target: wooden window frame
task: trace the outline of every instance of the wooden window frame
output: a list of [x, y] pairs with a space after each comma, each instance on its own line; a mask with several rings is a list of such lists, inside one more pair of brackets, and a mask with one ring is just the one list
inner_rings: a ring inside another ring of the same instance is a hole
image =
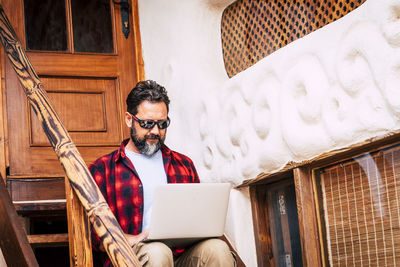
[[266, 197], [266, 193], [268, 184], [284, 180], [292, 177], [294, 181], [296, 197], [303, 266], [328, 266], [327, 250], [323, 220], [319, 214], [323, 214], [320, 191], [317, 187], [316, 178], [316, 171], [324, 167], [342, 162], [364, 154], [398, 144], [400, 144], [400, 131], [396, 131], [383, 136], [371, 138], [362, 142], [352, 145], [346, 148], [336, 150], [326, 153], [307, 161], [296, 164], [292, 163], [277, 172], [268, 174], [263, 174], [254, 179], [245, 181], [240, 187], [249, 186], [252, 209], [253, 223], [258, 266], [263, 267], [274, 266], [274, 262], [272, 250], [271, 236], [268, 219]]

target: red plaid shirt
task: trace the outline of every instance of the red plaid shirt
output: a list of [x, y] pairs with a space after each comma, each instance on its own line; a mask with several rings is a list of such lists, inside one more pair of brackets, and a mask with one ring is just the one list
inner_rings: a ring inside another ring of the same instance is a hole
[[[142, 183], [132, 163], [126, 156], [125, 151], [125, 147], [130, 139], [125, 139], [122, 143], [119, 149], [96, 160], [89, 168], [92, 175], [99, 188], [120, 225], [123, 231], [128, 234], [136, 235], [142, 232], [143, 210], [144, 203]], [[181, 154], [171, 150], [164, 145], [161, 148], [163, 161], [168, 183], [199, 183], [199, 178], [193, 163], [191, 159]], [[94, 235], [94, 246], [96, 247], [99, 243], [98, 237]]]

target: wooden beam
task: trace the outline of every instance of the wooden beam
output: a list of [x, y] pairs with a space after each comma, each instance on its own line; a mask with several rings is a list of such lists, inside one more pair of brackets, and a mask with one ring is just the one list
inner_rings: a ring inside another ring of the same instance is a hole
[[114, 266], [141, 266], [136, 256], [130, 246], [122, 230], [97, 186], [80, 154], [50, 102], [46, 92], [15, 33], [2, 7], [0, 7], [0, 40], [4, 48], [6, 54], [17, 75], [19, 80], [30, 103], [42, 126], [44, 131], [58, 158], [69, 180], [70, 184], [86, 211], [94, 229], [102, 241], [105, 249]]
[[32, 235], [28, 235], [28, 240], [32, 247], [49, 247], [64, 246], [68, 246], [68, 234], [66, 233], [64, 234], [52, 234]]
[[254, 232], [257, 258], [257, 267], [265, 267], [274, 266], [273, 257], [270, 229], [267, 211], [267, 203], [266, 186], [250, 186], [250, 196], [252, 209], [253, 223]]
[[0, 178], [0, 247], [1, 249], [8, 267], [37, 267], [39, 266], [36, 260], [35, 256], [29, 243], [20, 220], [14, 208], [9, 195], [2, 178]]
[[36, 179], [25, 178], [19, 179], [21, 178], [14, 179], [7, 176], [7, 187], [13, 201], [15, 204], [15, 201], [32, 201], [32, 202], [44, 200], [52, 200], [59, 199], [57, 200], [65, 199], [65, 186], [64, 177], [46, 178], [34, 178]]
[[6, 89], [5, 82], [5, 58], [4, 51], [0, 51], [0, 74], [1, 78], [0, 87], [0, 103], [1, 107], [0, 108], [0, 173], [4, 180], [6, 179], [6, 169], [8, 165], [9, 167], [7, 148], [6, 144], [6, 140], [8, 140], [7, 121], [7, 114], [6, 103], [5, 98], [6, 100], [5, 87]]
[[[6, 144], [5, 140], [9, 140], [8, 139], [7, 120], [6, 122], [7, 115], [5, 99], [6, 99], [5, 90], [6, 86], [5, 85], [5, 55], [4, 51], [0, 51], [0, 74], [1, 78], [0, 87], [0, 106], [1, 104], [0, 111], [0, 173], [2, 178], [6, 181], [6, 169], [9, 165], [8, 158], [8, 153]], [[4, 1], [0, 0], [0, 5]]]
[[300, 237], [302, 252], [303, 266], [316, 267], [321, 267], [321, 253], [319, 245], [319, 233], [317, 223], [317, 217], [315, 207], [313, 184], [311, 169], [309, 168], [296, 168], [294, 171], [294, 181], [295, 185], [297, 206], [299, 225]]
[[139, 12], [138, 9], [138, 1], [136, 0], [132, 0], [132, 10], [133, 26], [134, 44], [135, 42], [134, 51], [135, 55], [137, 64], [136, 65], [136, 76], [138, 81], [142, 81], [145, 80], [144, 63], [142, 53], [142, 48], [140, 30]]
[[15, 209], [19, 212], [17, 213], [23, 214], [28, 212], [39, 211], [62, 211], [66, 209], [66, 205], [65, 201], [61, 202], [14, 202]]
[[68, 179], [65, 179], [65, 184], [67, 203], [67, 211], [68, 225], [69, 241], [70, 263], [71, 267], [77, 266], [81, 266], [92, 267], [93, 265], [92, 255], [91, 236], [90, 224], [85, 211], [79, 200], [77, 196], [71, 187], [69, 183]]

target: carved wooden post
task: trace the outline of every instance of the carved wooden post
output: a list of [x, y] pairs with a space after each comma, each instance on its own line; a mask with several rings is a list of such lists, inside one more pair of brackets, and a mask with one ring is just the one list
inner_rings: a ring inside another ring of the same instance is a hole
[[64, 126], [53, 108], [41, 83], [23, 49], [2, 7], [0, 5], [0, 40], [9, 59], [24, 89], [26, 95], [41, 123], [44, 131], [48, 138], [68, 178], [70, 184], [85, 209], [94, 229], [101, 239], [106, 250], [114, 266], [141, 266], [132, 250], [123, 232], [92, 177], [86, 165]]
[[92, 267], [93, 265], [92, 253], [91, 238], [90, 224], [83, 206], [81, 204], [74, 191], [71, 187], [68, 179], [65, 179], [65, 189], [67, 206], [68, 222], [69, 243], [70, 265], [71, 267], [78, 266]]

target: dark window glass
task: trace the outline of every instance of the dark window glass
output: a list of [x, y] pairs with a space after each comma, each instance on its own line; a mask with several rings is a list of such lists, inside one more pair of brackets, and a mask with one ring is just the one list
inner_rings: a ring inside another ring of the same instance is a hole
[[302, 266], [301, 247], [300, 240], [298, 219], [297, 212], [296, 197], [294, 184], [290, 180], [290, 182], [277, 183], [269, 187], [267, 191], [268, 214], [271, 234], [272, 247], [275, 266], [283, 267], [296, 266]]
[[73, 27], [74, 45], [74, 52], [113, 53], [113, 45], [112, 30], [110, 2], [107, 0], [72, 0], [71, 3]]
[[24, 0], [25, 23], [27, 50], [67, 51], [67, 38], [66, 23], [65, 0]]

